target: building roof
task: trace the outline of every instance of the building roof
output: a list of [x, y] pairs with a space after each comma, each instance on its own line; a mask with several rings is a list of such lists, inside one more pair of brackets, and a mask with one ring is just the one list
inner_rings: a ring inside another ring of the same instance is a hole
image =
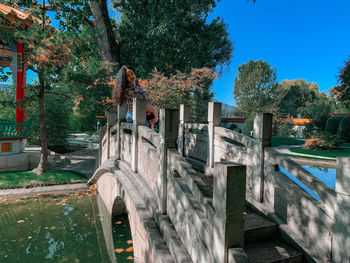
[[42, 20], [39, 19], [27, 13], [16, 8], [12, 7], [2, 4], [0, 4], [0, 16], [6, 19], [9, 25], [12, 25], [17, 22], [22, 22], [26, 25], [28, 26], [34, 22], [35, 21], [39, 22], [37, 23], [42, 23]]
[[[296, 125], [301, 125], [301, 126], [312, 123], [313, 121], [313, 119], [305, 118], [292, 118], [293, 124]], [[287, 119], [285, 118], [281, 118], [281, 122], [284, 123]]]

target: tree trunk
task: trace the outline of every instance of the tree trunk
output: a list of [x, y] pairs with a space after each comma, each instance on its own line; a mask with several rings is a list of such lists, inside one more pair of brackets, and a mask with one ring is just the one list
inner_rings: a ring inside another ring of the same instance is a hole
[[90, 7], [93, 17], [93, 23], [95, 31], [98, 37], [97, 39], [99, 50], [100, 55], [102, 59], [106, 64], [107, 67], [113, 66], [112, 72], [117, 72], [120, 67], [120, 45], [116, 41], [108, 12], [107, 4], [107, 0], [89, 0]]
[[44, 100], [45, 90], [45, 82], [42, 75], [42, 72], [38, 72], [38, 74], [40, 89], [38, 97], [39, 103], [39, 115], [41, 131], [41, 154], [40, 161], [37, 168], [36, 168], [32, 171], [38, 174], [38, 175], [42, 175], [45, 171], [46, 172], [48, 160], [47, 136], [46, 124], [45, 119]]

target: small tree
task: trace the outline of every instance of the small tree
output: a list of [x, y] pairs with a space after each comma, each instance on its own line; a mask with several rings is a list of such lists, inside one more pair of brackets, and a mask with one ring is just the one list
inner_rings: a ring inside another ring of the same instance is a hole
[[249, 62], [238, 67], [238, 74], [235, 79], [234, 90], [234, 98], [237, 106], [237, 110], [242, 116], [251, 117], [257, 112], [271, 112], [274, 105], [274, 96], [278, 85], [276, 81], [276, 70], [267, 63], [260, 60], [256, 61], [250, 60]]
[[[38, 83], [34, 85], [35, 93], [31, 96], [37, 98], [39, 113], [41, 140], [41, 156], [39, 164], [37, 168], [32, 171], [40, 175], [47, 170], [48, 149], [47, 144], [47, 125], [45, 115], [45, 93], [53, 93], [52, 87], [56, 80], [59, 73], [69, 62], [72, 57], [71, 52], [72, 40], [71, 35], [59, 31], [55, 31], [54, 28], [47, 23], [51, 19], [46, 15], [45, 4], [44, 0], [43, 7], [38, 9], [37, 2], [32, 6], [31, 13], [36, 16], [41, 17], [41, 21], [33, 19], [33, 22], [27, 30], [20, 31], [18, 30], [11, 35], [6, 32], [0, 31], [0, 39], [8, 43], [15, 42], [23, 43], [26, 48], [30, 51], [26, 53], [26, 59], [29, 69], [38, 74]], [[13, 27], [18, 28], [22, 28], [22, 22], [16, 22]], [[28, 7], [31, 7], [30, 2]], [[63, 94], [55, 94], [58, 95], [65, 95]], [[3, 21], [0, 23], [7, 23]]]

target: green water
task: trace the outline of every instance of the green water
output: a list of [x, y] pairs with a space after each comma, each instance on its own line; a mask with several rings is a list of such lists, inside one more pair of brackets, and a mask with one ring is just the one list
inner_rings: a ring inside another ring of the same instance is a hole
[[[83, 263], [115, 262], [115, 254], [119, 263], [126, 262], [132, 262], [133, 253], [128, 251], [132, 250], [132, 244], [127, 217], [123, 217], [104, 220], [108, 215], [101, 214], [104, 210], [99, 207], [96, 200], [96, 195], [84, 193], [72, 193], [63, 195], [55, 195], [37, 196], [29, 198], [13, 199], [0, 199], [0, 263], [15, 263], [19, 262], [30, 263], [52, 262]], [[115, 246], [124, 249], [119, 253], [111, 251]], [[111, 238], [105, 237], [110, 234]]]

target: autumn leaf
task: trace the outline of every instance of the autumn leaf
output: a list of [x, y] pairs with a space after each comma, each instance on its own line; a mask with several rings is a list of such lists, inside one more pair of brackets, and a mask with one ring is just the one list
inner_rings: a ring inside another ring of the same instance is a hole
[[133, 247], [130, 247], [125, 250], [127, 252], [133, 252]]

